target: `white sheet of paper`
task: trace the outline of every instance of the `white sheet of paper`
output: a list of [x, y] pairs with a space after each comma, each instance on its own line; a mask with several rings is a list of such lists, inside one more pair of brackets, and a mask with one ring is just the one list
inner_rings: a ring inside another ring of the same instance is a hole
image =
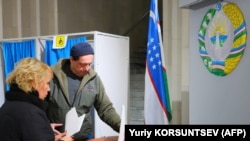
[[119, 134], [118, 141], [124, 141], [125, 139], [124, 135], [125, 137], [125, 131], [126, 117], [125, 105], [122, 105], [122, 110], [121, 119], [120, 130]]
[[67, 136], [71, 136], [80, 131], [80, 129], [82, 125], [83, 121], [85, 117], [85, 114], [81, 115], [83, 116], [78, 117], [78, 115], [76, 111], [75, 107], [71, 108], [66, 115], [65, 124], [65, 129], [67, 132]]

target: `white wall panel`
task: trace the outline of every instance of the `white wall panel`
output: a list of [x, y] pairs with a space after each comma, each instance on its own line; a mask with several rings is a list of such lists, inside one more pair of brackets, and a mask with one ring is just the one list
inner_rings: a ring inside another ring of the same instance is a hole
[[[95, 71], [97, 71], [101, 78], [103, 82], [106, 89], [107, 94], [113, 103], [116, 110], [121, 116], [122, 110], [122, 105], [125, 105], [126, 110], [128, 106], [129, 82], [129, 38], [125, 37], [108, 34], [97, 32], [94, 37], [94, 51], [95, 49], [94, 67]], [[118, 135], [118, 133], [116, 132], [106, 124], [100, 120], [95, 112], [95, 137], [109, 136]], [[127, 122], [127, 115], [125, 120]]]

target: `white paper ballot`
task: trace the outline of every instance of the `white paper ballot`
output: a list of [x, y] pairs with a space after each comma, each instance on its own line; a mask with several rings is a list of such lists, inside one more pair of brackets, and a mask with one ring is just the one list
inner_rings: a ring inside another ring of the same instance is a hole
[[73, 109], [72, 107], [70, 111], [68, 111], [67, 115], [66, 113], [65, 125], [65, 129], [67, 132], [67, 136], [71, 136], [80, 131], [80, 129], [82, 125], [83, 121], [85, 117], [85, 114], [81, 115], [83, 116], [78, 117], [78, 115], [74, 106]]
[[124, 136], [125, 133], [125, 129], [126, 119], [126, 111], [124, 110], [126, 110], [124, 105], [122, 105], [122, 112], [121, 119], [120, 130], [119, 134], [118, 141], [124, 141], [125, 137], [124, 138], [125, 134]]

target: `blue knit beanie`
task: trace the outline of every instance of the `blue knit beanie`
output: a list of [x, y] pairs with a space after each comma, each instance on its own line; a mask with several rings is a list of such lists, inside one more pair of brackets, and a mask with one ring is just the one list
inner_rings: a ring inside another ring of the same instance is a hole
[[73, 57], [78, 56], [82, 56], [92, 54], [94, 54], [94, 51], [90, 44], [86, 43], [81, 43], [83, 42], [79, 43], [78, 43], [73, 46], [70, 51], [70, 56], [75, 56]]

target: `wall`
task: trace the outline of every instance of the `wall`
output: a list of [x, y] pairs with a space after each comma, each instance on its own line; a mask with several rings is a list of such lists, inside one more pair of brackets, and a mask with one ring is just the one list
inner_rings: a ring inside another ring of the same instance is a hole
[[189, 94], [189, 61], [188, 63], [189, 57], [189, 41], [188, 37], [189, 33], [189, 9], [185, 9], [179, 8], [178, 1], [176, 0], [163, 0], [163, 17], [159, 17], [163, 19], [163, 24], [162, 28], [163, 32], [163, 47], [165, 58], [166, 65], [167, 69], [168, 79], [169, 90], [172, 108], [172, 114], [173, 118], [172, 119], [171, 124], [188, 124], [188, 115], [189, 110], [188, 108], [189, 98], [188, 100]]
[[[190, 31], [189, 35], [190, 39], [190, 50], [189, 54], [190, 58], [189, 62], [190, 66], [190, 85], [189, 89], [190, 95], [189, 107], [190, 109], [189, 114], [189, 118], [190, 124], [250, 124], [250, 114], [249, 110], [250, 104], [250, 64], [249, 60], [250, 54], [249, 43], [250, 41], [248, 36], [247, 39], [247, 45], [243, 56], [240, 62], [233, 72], [228, 75], [223, 77], [217, 76], [209, 72], [204, 65], [198, 51], [199, 47], [198, 42], [198, 33], [199, 27], [204, 15], [207, 11], [207, 10], [212, 7], [216, 4], [199, 9], [190, 11]], [[249, 25], [250, 21], [250, 14], [248, 5], [250, 5], [250, 0], [243, 0], [239, 1], [235, 0], [227, 0], [236, 3], [240, 8], [244, 15], [247, 27], [245, 28], [250, 29]]]
[[[16, 39], [52, 35], [74, 33], [94, 31], [100, 31], [117, 35], [122, 35], [129, 30], [134, 23], [145, 14], [145, 13], [149, 8], [149, 0], [126, 0], [125, 2], [122, 0], [111, 0], [107, 1], [93, 0], [76, 0], [72, 1], [66, 0], [0, 0], [0, 40]], [[145, 34], [148, 31], [143, 29], [147, 26], [144, 24], [135, 28], [140, 30], [131, 30], [139, 33], [133, 34], [134, 38], [130, 40], [130, 48], [135, 47], [135, 44], [143, 43]], [[2, 104], [4, 97], [0, 91], [0, 105]], [[3, 89], [4, 82], [0, 81], [0, 89]], [[2, 78], [2, 72], [0, 72], [0, 78]], [[132, 36], [130, 32], [127, 36]], [[138, 38], [138, 34], [143, 35]], [[3, 63], [0, 67], [4, 68]]]
[[[141, 21], [138, 26], [137, 24], [134, 29], [131, 29], [137, 21], [139, 19], [149, 10], [149, 0], [111, 0], [107, 1], [97, 0], [76, 0], [72, 1], [66, 0], [57, 0], [58, 28], [58, 34], [79, 32], [98, 31], [119, 35], [130, 36], [130, 43], [131, 47], [130, 51], [132, 52], [137, 48], [146, 44], [145, 40], [147, 32], [147, 24], [148, 20], [148, 16], [146, 16], [145, 20]], [[131, 31], [127, 35], [123, 35], [129, 30]], [[142, 36], [139, 39], [138, 36]]]
[[[107, 1], [93, 0], [76, 0], [72, 1], [66, 0], [0, 0], [0, 21], [0, 39], [29, 37], [72, 33], [94, 31], [99, 31], [118, 35], [133, 36], [130, 41], [130, 45], [136, 48], [139, 46], [146, 44], [147, 23], [145, 24], [144, 19], [139, 25], [133, 25], [141, 18], [142, 18], [149, 9], [149, 0], [111, 0]], [[127, 35], [123, 35], [129, 31], [130, 31]], [[140, 34], [142, 38], [137, 38]], [[148, 16], [146, 16], [146, 22], [147, 22]], [[131, 29], [134, 26], [136, 28]]]

